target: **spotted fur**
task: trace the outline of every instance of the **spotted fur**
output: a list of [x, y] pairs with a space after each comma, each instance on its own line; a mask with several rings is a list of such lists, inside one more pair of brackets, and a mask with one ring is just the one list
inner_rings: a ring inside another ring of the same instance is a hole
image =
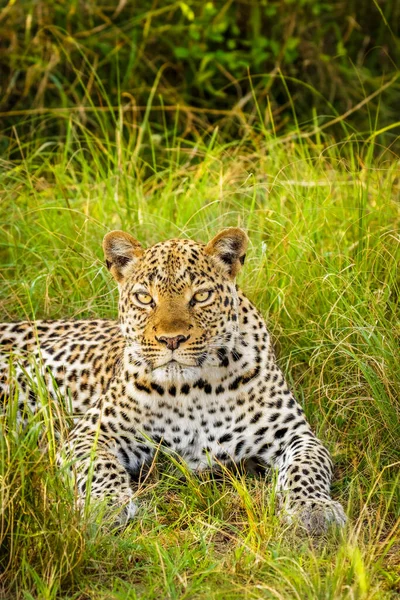
[[[247, 239], [242, 229], [231, 228], [221, 232], [207, 245], [181, 239], [170, 240], [145, 249], [126, 232], [110, 232], [103, 242], [107, 266], [119, 284], [119, 324], [109, 321], [65, 321], [7, 324], [2, 326], [2, 343], [21, 354], [27, 369], [27, 353], [40, 353], [50, 391], [54, 393], [54, 381], [64, 395], [71, 398], [73, 411], [80, 416], [60, 454], [60, 462], [73, 462], [78, 492], [83, 499], [90, 488], [91, 498], [106, 498], [125, 507], [125, 517], [132, 517], [136, 509], [132, 500], [131, 475], [135, 476], [152, 460], [157, 446], [178, 455], [195, 471], [223, 464], [250, 462], [278, 468], [277, 488], [281, 495], [284, 514], [297, 519], [311, 533], [322, 533], [331, 522], [343, 525], [346, 518], [341, 505], [330, 498], [332, 464], [328, 452], [312, 431], [277, 365], [264, 319], [235, 284], [235, 277], [244, 261]], [[36, 411], [38, 405], [24, 381], [23, 369], [17, 369], [16, 376], [22, 389], [20, 404]]]

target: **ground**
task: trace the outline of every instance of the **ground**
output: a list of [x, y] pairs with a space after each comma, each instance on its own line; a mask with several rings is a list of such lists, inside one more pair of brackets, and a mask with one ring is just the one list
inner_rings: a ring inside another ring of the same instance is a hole
[[[331, 144], [331, 140], [268, 136], [263, 129], [246, 132], [242, 141], [227, 145], [216, 135], [205, 136], [194, 146], [145, 131], [132, 153], [132, 144], [84, 134], [71, 119], [65, 144], [31, 142], [21, 146], [21, 155], [5, 163], [1, 178], [1, 260], [2, 264], [1, 319], [116, 316], [117, 290], [103, 263], [101, 245], [103, 234], [112, 229], [128, 230], [144, 244], [181, 236], [205, 241], [223, 227], [240, 225], [249, 232], [250, 250], [239, 283], [267, 318], [281, 366], [315, 431], [330, 449], [335, 465], [334, 498], [343, 503], [349, 515], [349, 526], [343, 536], [332, 534], [319, 541], [298, 537], [274, 515], [274, 500], [269, 482], [228, 472], [219, 480], [182, 473], [186, 478], [177, 476], [176, 466], [160, 455], [146, 482], [137, 490], [141, 508], [137, 518], [123, 530], [113, 529], [111, 523], [79, 516], [55, 466], [57, 414], [44, 408], [23, 431], [17, 431], [12, 409], [2, 420], [2, 517], [0, 534], [1, 596], [29, 599], [250, 599], [257, 598], [392, 599], [400, 594], [399, 391], [398, 349], [399, 317], [399, 199], [398, 158], [372, 142]], [[46, 400], [46, 390], [39, 385], [38, 393]]]

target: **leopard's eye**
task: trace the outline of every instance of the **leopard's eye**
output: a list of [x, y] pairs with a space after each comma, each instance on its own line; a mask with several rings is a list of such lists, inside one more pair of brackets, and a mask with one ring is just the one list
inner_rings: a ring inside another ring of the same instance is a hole
[[144, 292], [140, 292], [135, 294], [134, 295], [139, 304], [146, 306], [151, 304], [153, 301], [153, 299], [150, 294]]
[[209, 299], [212, 293], [211, 291], [203, 291], [195, 293], [192, 299], [193, 301], [199, 303], [203, 303]]

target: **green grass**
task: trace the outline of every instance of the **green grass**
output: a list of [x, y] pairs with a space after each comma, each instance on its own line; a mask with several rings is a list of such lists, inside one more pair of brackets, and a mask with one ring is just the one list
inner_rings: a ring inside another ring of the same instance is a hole
[[[221, 482], [205, 477], [180, 480], [165, 457], [158, 460], [146, 484], [137, 491], [141, 508], [138, 518], [120, 532], [107, 523], [79, 516], [56, 468], [52, 412], [46, 404], [46, 390], [39, 384], [45, 407], [24, 430], [17, 430], [11, 397], [8, 417], [3, 417], [2, 452], [1, 586], [0, 595], [25, 599], [282, 599], [390, 599], [400, 594], [400, 500], [399, 245], [400, 205], [399, 158], [367, 137], [348, 137], [336, 145], [324, 135], [285, 141], [254, 125], [245, 131], [242, 140], [227, 143], [216, 130], [189, 143], [167, 128], [153, 132], [145, 121], [139, 134], [101, 113], [94, 113], [85, 127], [73, 114], [66, 120], [66, 139], [48, 137], [26, 140], [9, 131], [12, 160], [3, 159], [1, 178], [1, 315], [3, 319], [117, 316], [117, 291], [102, 262], [101, 241], [105, 232], [117, 228], [126, 229], [147, 245], [177, 235], [206, 241], [221, 228], [239, 224], [250, 232], [250, 252], [239, 283], [267, 318], [281, 364], [315, 431], [331, 450], [335, 464], [334, 497], [344, 503], [351, 521], [343, 536], [331, 535], [317, 542], [297, 536], [274, 515], [270, 482], [226, 473]], [[32, 120], [32, 128], [44, 123], [45, 115]]]

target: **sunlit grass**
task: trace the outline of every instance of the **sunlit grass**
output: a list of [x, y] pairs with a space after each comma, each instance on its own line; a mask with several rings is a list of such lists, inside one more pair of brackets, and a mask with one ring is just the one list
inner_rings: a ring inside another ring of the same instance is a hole
[[55, 434], [60, 415], [46, 405], [46, 388], [37, 384], [45, 408], [22, 430], [15, 423], [14, 396], [8, 402], [8, 416], [2, 417], [2, 474], [1, 566], [4, 595], [17, 598], [172, 599], [278, 598], [291, 599], [395, 598], [400, 589], [399, 396], [398, 340], [399, 328], [399, 159], [371, 142], [349, 139], [336, 145], [326, 138], [282, 141], [257, 127], [242, 140], [226, 143], [216, 130], [192, 143], [182, 141], [174, 130], [152, 132], [148, 123], [138, 144], [122, 126], [121, 135], [79, 126], [71, 115], [65, 139], [20, 141], [21, 160], [3, 161], [1, 217], [1, 311], [3, 319], [116, 316], [117, 291], [102, 262], [101, 243], [104, 233], [112, 229], [126, 229], [147, 245], [177, 235], [206, 241], [221, 228], [237, 224], [248, 229], [251, 243], [240, 285], [266, 316], [281, 364], [315, 431], [332, 451], [335, 464], [334, 496], [345, 504], [351, 521], [343, 537], [331, 535], [318, 542], [298, 537], [275, 514], [271, 483], [228, 472], [219, 480], [185, 474], [161, 456], [146, 482], [137, 491], [140, 513], [122, 532], [105, 523], [80, 517], [74, 509], [74, 502], [54, 464]]

